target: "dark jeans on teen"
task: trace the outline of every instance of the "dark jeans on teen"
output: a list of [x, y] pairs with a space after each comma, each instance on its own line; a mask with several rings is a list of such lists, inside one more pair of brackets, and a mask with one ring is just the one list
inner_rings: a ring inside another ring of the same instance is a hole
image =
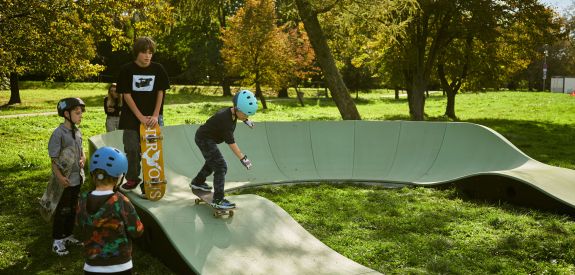
[[128, 169], [126, 175], [126, 180], [132, 180], [138, 182], [140, 181], [141, 164], [140, 145], [140, 136], [139, 131], [125, 129], [123, 133], [123, 137], [124, 151], [125, 151], [128, 163]]
[[227, 164], [216, 144], [213, 140], [205, 139], [198, 139], [196, 136], [195, 142], [199, 148], [205, 160], [205, 162], [202, 168], [193, 180], [194, 183], [204, 183], [207, 177], [213, 173], [214, 199], [217, 200], [224, 198], [224, 193], [225, 175], [227, 172]]
[[[138, 182], [142, 179], [139, 178], [141, 170], [140, 134], [139, 131], [133, 130], [125, 129], [123, 133], [123, 139], [124, 149], [128, 162], [128, 169], [125, 178], [128, 180], [132, 180]], [[160, 115], [158, 119], [158, 124], [163, 127], [164, 124], [163, 115]]]
[[78, 203], [78, 199], [80, 191], [81, 185], [77, 185], [79, 186], [68, 187], [64, 189], [62, 195], [54, 213], [53, 228], [52, 235], [53, 239], [62, 239], [72, 235], [75, 221], [76, 209]]

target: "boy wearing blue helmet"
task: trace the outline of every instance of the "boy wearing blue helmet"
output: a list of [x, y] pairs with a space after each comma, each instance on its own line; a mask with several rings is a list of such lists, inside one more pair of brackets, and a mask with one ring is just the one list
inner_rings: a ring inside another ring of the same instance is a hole
[[217, 146], [218, 143], [226, 142], [232, 151], [246, 168], [250, 169], [252, 165], [250, 160], [241, 151], [235, 142], [234, 133], [238, 119], [246, 123], [249, 127], [253, 127], [253, 123], [247, 117], [254, 115], [258, 109], [257, 100], [252, 92], [246, 90], [242, 90], [233, 97], [233, 107], [224, 108], [219, 110], [202, 125], [198, 129], [195, 136], [195, 141], [205, 159], [205, 163], [194, 179], [190, 183], [190, 188], [206, 191], [211, 191], [212, 187], [205, 183], [207, 177], [213, 173], [214, 181], [213, 180], [214, 192], [212, 206], [221, 209], [228, 209], [235, 208], [235, 204], [224, 198], [224, 193], [225, 175], [227, 171], [227, 164]]
[[90, 172], [96, 189], [82, 194], [79, 201], [76, 217], [76, 222], [80, 232], [79, 238], [83, 241], [86, 259], [84, 267], [84, 274], [130, 274], [133, 266], [131, 257], [132, 251], [132, 244], [131, 239], [141, 236], [143, 232], [143, 225], [129, 199], [119, 192], [114, 191], [115, 187], [127, 172], [128, 164], [126, 156], [116, 148], [108, 147], [102, 147], [95, 151], [90, 160]]

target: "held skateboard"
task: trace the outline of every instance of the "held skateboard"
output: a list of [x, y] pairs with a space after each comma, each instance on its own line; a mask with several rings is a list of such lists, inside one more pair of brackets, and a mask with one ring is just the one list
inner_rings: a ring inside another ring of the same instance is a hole
[[233, 208], [231, 209], [219, 209], [212, 206], [213, 194], [213, 192], [209, 191], [205, 191], [197, 189], [192, 189], [192, 193], [199, 197], [195, 199], [195, 204], [197, 205], [201, 203], [204, 203], [211, 207], [213, 211], [213, 216], [217, 218], [227, 215], [231, 218], [234, 214]]
[[[54, 213], [63, 192], [64, 188], [58, 181], [53, 172], [52, 174], [45, 191], [39, 202], [40, 204], [40, 213], [45, 221], [49, 222], [53, 219]], [[74, 146], [70, 146], [61, 150], [60, 154], [56, 162], [57, 165], [64, 177], [69, 178], [73, 166], [78, 159], [80, 154], [78, 149]]]
[[160, 200], [164, 196], [166, 188], [166, 183], [164, 171], [163, 152], [162, 142], [163, 138], [161, 134], [160, 126], [157, 124], [151, 128], [147, 128], [144, 124], [140, 124], [140, 138], [141, 156], [143, 180], [145, 194], [145, 198], [154, 201]]

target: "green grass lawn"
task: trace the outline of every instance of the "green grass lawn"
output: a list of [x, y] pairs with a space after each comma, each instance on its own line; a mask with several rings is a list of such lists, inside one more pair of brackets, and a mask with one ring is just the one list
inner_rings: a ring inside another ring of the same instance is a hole
[[[575, 274], [575, 224], [572, 218], [502, 204], [498, 205], [462, 200], [452, 191], [417, 188], [387, 189], [379, 187], [352, 185], [331, 185], [323, 183], [318, 185], [302, 185], [245, 189], [241, 193], [254, 193], [269, 198], [288, 211], [294, 218], [319, 239], [347, 257], [378, 271], [394, 274], [490, 274]], [[84, 264], [80, 249], [73, 249], [69, 257], [56, 257], [51, 251], [50, 226], [41, 220], [36, 208], [37, 198], [41, 196], [50, 173], [47, 144], [51, 132], [63, 120], [55, 115], [29, 117], [0, 118], [0, 134], [3, 138], [0, 151], [0, 274], [77, 274]], [[462, 121], [478, 123], [495, 129], [528, 155], [547, 164], [575, 169], [575, 98], [562, 94], [518, 92], [463, 93], [457, 96], [456, 113]], [[70, 96], [80, 96], [88, 105], [81, 127], [87, 151], [87, 137], [105, 132], [105, 118], [102, 105], [106, 89], [105, 84], [83, 83], [41, 85], [37, 83], [25, 83], [21, 96], [24, 103], [2, 109], [0, 115], [54, 112], [58, 99]], [[203, 122], [217, 109], [230, 105], [231, 98], [223, 98], [218, 88], [175, 87], [166, 97], [165, 116], [166, 125]], [[280, 100], [270, 97], [269, 109], [258, 112], [254, 121], [340, 120], [339, 112], [332, 101], [312, 99], [315, 90], [307, 90], [305, 107], [300, 107], [296, 99]], [[359, 94], [355, 104], [364, 120], [388, 120], [409, 119], [406, 99], [395, 100], [389, 90]], [[170, 270], [137, 245], [134, 252], [135, 271], [139, 274], [170, 274]], [[439, 92], [426, 100], [426, 112], [429, 120], [444, 120], [445, 99]], [[9, 91], [0, 91], [0, 105], [8, 101]]]

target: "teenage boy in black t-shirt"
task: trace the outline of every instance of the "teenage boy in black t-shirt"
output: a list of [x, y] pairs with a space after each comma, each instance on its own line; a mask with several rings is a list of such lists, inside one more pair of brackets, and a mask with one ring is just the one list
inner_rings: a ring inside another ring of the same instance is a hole
[[118, 92], [123, 94], [123, 105], [120, 117], [119, 128], [124, 130], [123, 135], [124, 150], [127, 156], [128, 162], [128, 170], [126, 176], [127, 182], [120, 187], [124, 190], [131, 190], [137, 187], [141, 181], [139, 177], [141, 168], [139, 125], [144, 124], [149, 127], [153, 127], [157, 124], [163, 127], [163, 119], [162, 119], [165, 91], [170, 88], [168, 76], [162, 65], [151, 61], [156, 46], [154, 41], [148, 37], [140, 37], [134, 42], [133, 51], [135, 57], [134, 61], [124, 65], [121, 69], [118, 76], [117, 87]]

